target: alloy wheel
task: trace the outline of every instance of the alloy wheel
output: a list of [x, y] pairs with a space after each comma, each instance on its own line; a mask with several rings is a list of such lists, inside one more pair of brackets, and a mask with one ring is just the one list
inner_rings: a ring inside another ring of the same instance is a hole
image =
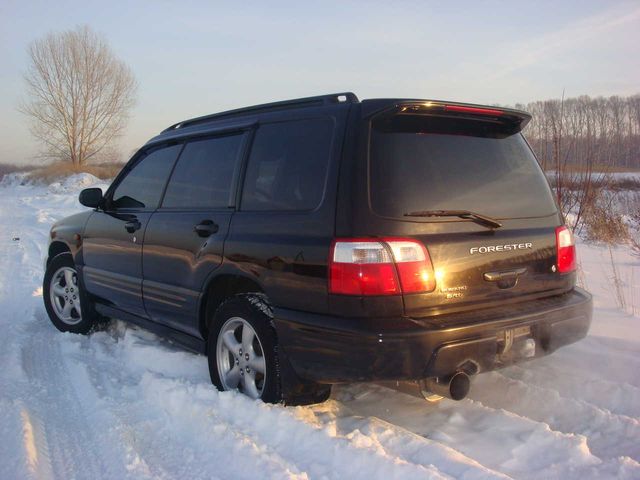
[[259, 338], [255, 331], [248, 321], [239, 317], [232, 317], [223, 324], [217, 339], [216, 354], [218, 373], [224, 390], [238, 389], [243, 393], [254, 399], [260, 398], [264, 389], [266, 378], [266, 362], [263, 349]]
[[80, 293], [78, 283], [77, 273], [72, 267], [60, 267], [54, 274], [51, 279], [50, 288], [50, 298], [53, 309], [58, 318], [63, 322], [69, 325], [75, 325], [82, 321], [82, 316], [80, 298]]

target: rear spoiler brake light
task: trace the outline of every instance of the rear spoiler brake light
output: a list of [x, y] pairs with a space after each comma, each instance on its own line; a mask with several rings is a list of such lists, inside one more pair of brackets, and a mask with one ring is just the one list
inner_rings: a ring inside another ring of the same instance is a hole
[[471, 107], [455, 105], [444, 105], [444, 110], [448, 112], [455, 112], [472, 114], [479, 115], [497, 116], [501, 116], [505, 113], [501, 110], [475, 107]]

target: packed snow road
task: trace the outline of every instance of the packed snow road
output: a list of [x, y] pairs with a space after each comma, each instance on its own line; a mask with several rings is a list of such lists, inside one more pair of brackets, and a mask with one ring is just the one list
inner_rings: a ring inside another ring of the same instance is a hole
[[541, 360], [476, 377], [469, 399], [459, 402], [445, 400], [435, 405], [381, 387], [362, 385], [336, 387], [330, 401], [318, 406], [290, 408], [263, 404], [232, 392], [218, 393], [210, 384], [205, 358], [184, 351], [146, 331], [114, 321], [104, 330], [87, 337], [58, 333], [46, 318], [41, 296], [42, 262], [50, 223], [81, 208], [77, 201], [78, 190], [96, 181], [85, 174], [51, 186], [21, 186], [5, 179], [0, 188], [0, 478], [116, 479], [127, 478], [336, 478], [458, 478], [473, 479], [496, 478], [640, 478], [640, 322], [637, 297], [639, 260], [621, 249], [614, 252], [627, 295], [629, 314], [617, 308], [611, 282], [609, 252], [603, 248], [580, 245], [585, 286], [595, 294], [595, 319], [590, 337]]

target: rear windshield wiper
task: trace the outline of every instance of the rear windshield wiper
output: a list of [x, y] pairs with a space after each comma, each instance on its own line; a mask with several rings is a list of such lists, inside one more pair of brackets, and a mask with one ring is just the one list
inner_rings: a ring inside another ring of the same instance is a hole
[[471, 220], [488, 228], [498, 228], [502, 227], [502, 224], [493, 218], [467, 210], [428, 210], [424, 211], [417, 211], [406, 213], [403, 216], [416, 217], [459, 217], [465, 219]]

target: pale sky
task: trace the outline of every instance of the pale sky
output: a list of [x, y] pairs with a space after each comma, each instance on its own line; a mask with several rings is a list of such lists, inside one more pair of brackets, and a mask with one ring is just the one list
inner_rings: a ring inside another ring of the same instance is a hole
[[564, 88], [567, 96], [627, 95], [640, 93], [640, 1], [519, 1], [325, 2], [294, 2], [102, 1], [0, 0], [0, 162], [32, 162], [38, 146], [28, 132], [26, 119], [16, 110], [24, 93], [22, 75], [27, 65], [27, 44], [49, 32], [70, 29], [85, 23], [105, 37], [115, 53], [131, 67], [139, 83], [138, 100], [125, 136], [118, 142], [125, 155], [167, 126], [190, 117], [263, 102], [342, 91], [354, 91], [360, 98], [399, 97], [443, 99], [491, 104], [505, 104], [560, 97]]

